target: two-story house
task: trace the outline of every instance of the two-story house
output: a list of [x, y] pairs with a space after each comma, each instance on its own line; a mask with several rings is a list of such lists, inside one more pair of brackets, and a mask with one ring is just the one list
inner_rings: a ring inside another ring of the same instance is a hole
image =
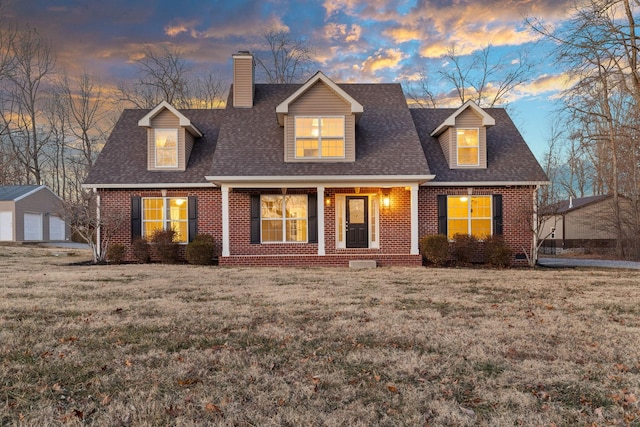
[[417, 243], [421, 235], [467, 233], [480, 237], [501, 233], [516, 254], [530, 248], [533, 235], [531, 227], [536, 189], [548, 180], [504, 108], [481, 109], [470, 101], [457, 109], [409, 109], [400, 84], [337, 84], [320, 71], [303, 84], [255, 84], [254, 57], [246, 51], [233, 55], [233, 83], [225, 110], [177, 110], [165, 101], [152, 110], [125, 110], [84, 184], [97, 192], [102, 215], [120, 216], [131, 223], [111, 239], [128, 247], [136, 237], [148, 237], [157, 229], [174, 228], [181, 243], [187, 243], [198, 233], [211, 234], [219, 245], [219, 265], [283, 265], [348, 266], [351, 261], [371, 260], [378, 265], [422, 265]]

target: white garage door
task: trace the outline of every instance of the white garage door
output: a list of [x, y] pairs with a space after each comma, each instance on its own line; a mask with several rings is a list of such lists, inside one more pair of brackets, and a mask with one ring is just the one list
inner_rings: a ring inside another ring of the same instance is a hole
[[43, 237], [42, 214], [24, 213], [24, 241], [42, 241]]
[[54, 216], [50, 216], [49, 225], [50, 234], [49, 239], [53, 241], [58, 241], [65, 240], [65, 222], [61, 218]]
[[0, 212], [0, 241], [13, 241], [13, 217], [11, 211], [6, 211], [4, 212]]

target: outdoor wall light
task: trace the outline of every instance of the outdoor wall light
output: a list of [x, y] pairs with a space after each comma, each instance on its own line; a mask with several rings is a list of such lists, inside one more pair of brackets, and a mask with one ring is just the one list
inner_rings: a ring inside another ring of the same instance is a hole
[[383, 196], [382, 200], [382, 204], [384, 208], [389, 208], [390, 206], [390, 198], [387, 194], [387, 196]]
[[325, 196], [325, 206], [330, 206], [331, 204], [331, 197], [329, 196]]

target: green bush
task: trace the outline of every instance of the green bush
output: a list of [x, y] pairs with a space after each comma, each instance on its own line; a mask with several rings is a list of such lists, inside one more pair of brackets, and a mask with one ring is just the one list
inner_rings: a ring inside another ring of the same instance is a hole
[[475, 255], [477, 251], [478, 247], [478, 240], [475, 236], [466, 234], [454, 234], [453, 239], [452, 250], [454, 257], [458, 263], [467, 264], [471, 262]]
[[449, 244], [447, 236], [440, 234], [434, 235], [423, 236], [420, 240], [420, 251], [424, 259], [438, 266], [445, 265], [449, 257]]
[[150, 262], [150, 246], [147, 240], [141, 237], [138, 237], [133, 240], [132, 245], [132, 249], [133, 257], [140, 263], [146, 263]]
[[488, 263], [495, 267], [509, 267], [512, 263], [512, 251], [506, 244], [501, 236], [495, 235], [487, 238], [485, 241], [485, 252]]
[[176, 233], [173, 229], [163, 230], [158, 230], [154, 231], [150, 239], [155, 253], [161, 263], [176, 263], [178, 259], [178, 250], [179, 246], [177, 242], [175, 242]]
[[186, 247], [185, 257], [190, 264], [201, 265], [207, 265], [212, 263], [215, 252], [215, 243], [212, 236], [204, 234], [197, 234], [193, 241], [189, 243]]
[[119, 264], [123, 261], [125, 254], [125, 246], [121, 244], [110, 244], [107, 250], [107, 259], [109, 263], [115, 264]]

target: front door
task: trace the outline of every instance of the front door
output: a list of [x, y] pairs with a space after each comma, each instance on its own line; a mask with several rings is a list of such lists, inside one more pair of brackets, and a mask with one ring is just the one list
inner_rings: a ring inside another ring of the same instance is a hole
[[368, 196], [346, 196], [346, 248], [368, 248]]

